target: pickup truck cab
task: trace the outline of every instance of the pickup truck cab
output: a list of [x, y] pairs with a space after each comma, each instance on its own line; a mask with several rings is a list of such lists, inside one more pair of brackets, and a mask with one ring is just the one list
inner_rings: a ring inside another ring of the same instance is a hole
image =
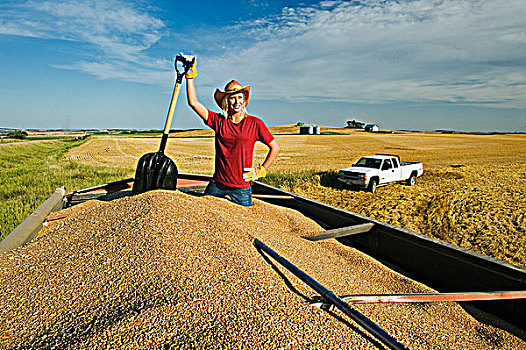
[[352, 166], [339, 171], [338, 180], [346, 185], [366, 188], [369, 191], [374, 193], [377, 187], [386, 185], [394, 182], [405, 181], [407, 185], [411, 186], [415, 184], [417, 177], [423, 175], [423, 163], [401, 161], [398, 155], [389, 155], [377, 154], [379, 155], [366, 156], [362, 157]]

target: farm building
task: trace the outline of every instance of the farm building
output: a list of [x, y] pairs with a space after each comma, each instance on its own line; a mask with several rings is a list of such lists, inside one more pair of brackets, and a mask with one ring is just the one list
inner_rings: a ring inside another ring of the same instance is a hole
[[305, 125], [300, 126], [300, 134], [319, 135], [320, 133], [320, 126], [318, 125], [309, 125], [305, 124]]
[[379, 129], [378, 125], [374, 124], [368, 124], [366, 125], [365, 126], [365, 131], [372, 132], [378, 132], [379, 130]]

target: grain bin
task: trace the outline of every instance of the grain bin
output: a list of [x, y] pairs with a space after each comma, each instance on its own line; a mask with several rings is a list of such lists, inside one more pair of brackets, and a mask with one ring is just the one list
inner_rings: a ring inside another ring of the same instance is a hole
[[300, 134], [307, 134], [312, 135], [313, 133], [313, 126], [309, 125], [305, 125], [300, 127]]
[[302, 125], [304, 126], [300, 126], [300, 134], [302, 134], [315, 135], [313, 134], [319, 135], [320, 133], [320, 126], [318, 125]]

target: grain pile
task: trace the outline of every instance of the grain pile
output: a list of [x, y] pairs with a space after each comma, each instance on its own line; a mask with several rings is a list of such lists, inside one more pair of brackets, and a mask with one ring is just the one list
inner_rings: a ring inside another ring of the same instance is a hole
[[[389, 270], [367, 256], [334, 242], [310, 242], [299, 237], [308, 234], [314, 235], [323, 231], [317, 224], [296, 212], [256, 201], [253, 207], [245, 208], [217, 198], [191, 196], [178, 192], [155, 191], [109, 202], [93, 201], [65, 210], [71, 216], [46, 228], [46, 232], [34, 242], [0, 258], [0, 348], [62, 348], [85, 349], [118, 348], [210, 348], [267, 349], [271, 348], [318, 349], [372, 349], [377, 347], [351, 322], [341, 322], [347, 318], [339, 313], [330, 313], [308, 306], [305, 300], [317, 294], [293, 276], [284, 271], [289, 284], [273, 270], [251, 244], [255, 237], [267, 244], [337, 294], [431, 292], [428, 288]], [[356, 308], [412, 349], [526, 349], [526, 344], [508, 333], [477, 322], [455, 303], [411, 305], [362, 305]]]

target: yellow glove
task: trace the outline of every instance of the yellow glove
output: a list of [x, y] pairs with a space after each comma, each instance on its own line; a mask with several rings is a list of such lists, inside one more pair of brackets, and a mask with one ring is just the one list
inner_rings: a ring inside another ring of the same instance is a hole
[[262, 166], [260, 166], [256, 168], [244, 168], [245, 173], [243, 174], [243, 178], [245, 182], [247, 182], [254, 181], [258, 179], [266, 176], [266, 169]]
[[187, 79], [191, 79], [195, 78], [198, 74], [196, 67], [196, 65], [197, 61], [195, 56], [188, 55], [184, 55], [181, 51], [180, 55], [185, 58], [188, 62], [191, 62], [191, 65], [185, 76], [186, 76]]

